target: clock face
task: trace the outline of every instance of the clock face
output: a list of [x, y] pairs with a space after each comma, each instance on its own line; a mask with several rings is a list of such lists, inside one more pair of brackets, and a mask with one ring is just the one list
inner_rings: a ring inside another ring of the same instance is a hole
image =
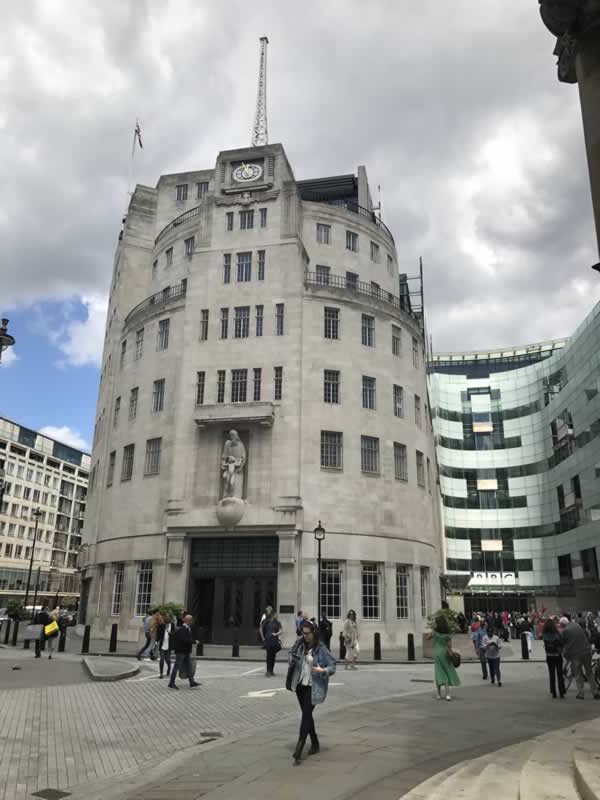
[[247, 183], [256, 180], [262, 176], [263, 172], [262, 165], [255, 163], [242, 163], [242, 164], [234, 168], [232, 176], [234, 181], [241, 183]]

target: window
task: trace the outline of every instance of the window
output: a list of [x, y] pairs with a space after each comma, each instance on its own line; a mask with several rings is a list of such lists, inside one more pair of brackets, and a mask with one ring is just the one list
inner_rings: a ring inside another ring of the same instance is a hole
[[238, 253], [237, 258], [237, 278], [238, 282], [246, 282], [251, 281], [252, 255], [249, 251], [242, 253]]
[[137, 386], [130, 391], [129, 408], [129, 420], [135, 420], [137, 413], [137, 407], [139, 390]]
[[250, 308], [248, 305], [243, 307], [235, 307], [234, 328], [234, 338], [247, 338], [249, 335], [249, 330]]
[[205, 388], [205, 371], [198, 371], [197, 374], [196, 400], [196, 404], [200, 405], [204, 404]]
[[193, 236], [184, 240], [185, 251], [185, 255], [189, 257], [193, 256], [195, 249], [195, 237]]
[[200, 340], [205, 342], [208, 338], [209, 313], [209, 309], [201, 309], [200, 334]]
[[424, 457], [423, 453], [417, 450], [416, 453], [416, 460], [417, 482], [419, 486], [425, 487], [425, 472]]
[[358, 234], [351, 231], [346, 231], [346, 249], [347, 249], [353, 252], [358, 252]]
[[351, 290], [356, 291], [358, 287], [358, 275], [355, 273], [347, 271], [346, 274], [346, 288]]
[[152, 278], [154, 279], [156, 276], [158, 265], [158, 260], [154, 260], [152, 266]]
[[165, 251], [166, 263], [166, 267], [168, 268], [172, 266], [173, 258], [173, 247], [169, 248]]
[[426, 463], [426, 469], [427, 487], [430, 494], [432, 493], [431, 475], [430, 460], [427, 456]]
[[421, 603], [421, 614], [424, 619], [428, 616], [429, 602], [429, 568], [425, 567], [421, 567], [420, 572]]
[[380, 619], [380, 581], [379, 568], [377, 564], [362, 564], [362, 613], [363, 619]]
[[379, 439], [375, 437], [365, 436], [361, 436], [361, 471], [364, 473], [379, 474]]
[[120, 616], [121, 610], [121, 603], [124, 573], [124, 563], [114, 564], [114, 571], [111, 604], [111, 616]]
[[362, 378], [362, 407], [368, 409], [375, 410], [376, 390], [376, 379], [372, 377], [364, 376]]
[[275, 366], [274, 369], [274, 400], [281, 400], [282, 398], [283, 366]]
[[168, 349], [169, 337], [170, 319], [159, 320], [158, 327], [158, 331], [157, 350], [162, 351]]
[[131, 444], [124, 447], [123, 452], [121, 480], [122, 481], [130, 480], [133, 472], [134, 455], [135, 445]]
[[240, 402], [246, 402], [247, 396], [247, 369], [235, 369], [231, 371], [231, 403]]
[[116, 428], [118, 424], [119, 415], [120, 413], [121, 398], [119, 395], [115, 400], [113, 415], [113, 427]]
[[125, 340], [121, 343], [120, 362], [120, 368], [122, 369], [124, 365], [126, 355], [127, 345], [127, 340]]
[[373, 281], [370, 282], [371, 295], [374, 297], [379, 298], [381, 295], [381, 290], [380, 286], [377, 282]]
[[316, 223], [316, 233], [317, 243], [329, 245], [331, 242], [331, 226], [327, 224]]
[[339, 339], [339, 309], [335, 308], [325, 307], [324, 312], [324, 337], [331, 339]]
[[258, 338], [263, 335], [264, 315], [264, 305], [256, 305], [256, 316], [255, 334]]
[[231, 280], [231, 254], [229, 253], [224, 254], [223, 271], [223, 284], [229, 284]]
[[392, 324], [392, 354], [395, 356], [401, 356], [401, 327]]
[[254, 210], [243, 210], [239, 212], [240, 224], [240, 230], [246, 230], [254, 228]]
[[107, 472], [107, 487], [113, 484], [115, 466], [116, 458], [116, 451], [112, 451], [109, 455], [109, 460]]
[[329, 285], [330, 281], [330, 267], [322, 265], [316, 265], [315, 269], [316, 271], [316, 275], [317, 283], [321, 285]]
[[262, 372], [261, 368], [253, 368], [253, 401], [260, 401], [261, 397], [261, 378]]
[[153, 382], [152, 411], [157, 413], [162, 411], [164, 407], [165, 381], [164, 379], [160, 379]]
[[340, 402], [340, 372], [336, 370], [324, 370], [324, 402], [339, 404]]
[[405, 445], [395, 442], [394, 443], [394, 474], [396, 479], [408, 481], [407, 456], [407, 449]]
[[221, 308], [221, 328], [220, 339], [228, 339], [228, 330], [229, 308]]
[[372, 241], [370, 243], [370, 258], [372, 262], [379, 263], [380, 261], [380, 248], [378, 244]]
[[217, 375], [217, 403], [223, 403], [225, 398], [225, 387], [226, 375], [225, 370], [218, 370]]
[[141, 359], [143, 353], [143, 349], [144, 329], [142, 328], [136, 332], [135, 351], [135, 360]]
[[321, 431], [320, 456], [320, 466], [324, 468], [341, 470], [343, 467], [343, 433], [330, 431]]
[[341, 619], [341, 581], [342, 575], [339, 561], [327, 560], [323, 560], [321, 568], [321, 605], [322, 613], [331, 619]]
[[396, 569], [396, 614], [398, 619], [407, 619], [409, 615], [409, 570], [407, 566], [402, 565], [398, 565]]
[[233, 231], [234, 227], [234, 213], [232, 212], [226, 212], [226, 230], [229, 231]]
[[145, 616], [149, 610], [151, 602], [152, 588], [152, 561], [142, 561], [138, 568], [136, 584], [135, 607], [135, 616]]
[[412, 354], [413, 366], [419, 368], [419, 345], [417, 337], [412, 337]]
[[403, 417], [403, 387], [397, 385], [393, 385], [393, 396], [394, 416], [399, 417], [399, 418]]
[[284, 304], [279, 302], [276, 306], [276, 335], [280, 336], [284, 335]]
[[375, 319], [373, 316], [362, 314], [362, 323], [361, 327], [362, 335], [362, 343], [364, 346], [375, 347]]
[[267, 208], [262, 208], [259, 210], [260, 216], [260, 227], [264, 229], [267, 225]]
[[162, 443], [162, 438], [155, 438], [153, 439], [147, 440], [146, 450], [145, 467], [144, 474], [147, 475], [159, 474], [160, 470], [160, 463]]
[[415, 423], [418, 428], [421, 428], [422, 423], [421, 416], [421, 401], [419, 396], [415, 394], [414, 399], [414, 405]]
[[176, 186], [176, 201], [187, 201], [188, 197], [188, 184], [180, 184]]
[[197, 185], [197, 199], [200, 200], [204, 198], [208, 192], [209, 188], [209, 181], [203, 181], [201, 182], [197, 182], [196, 187]]
[[263, 281], [265, 277], [265, 250], [258, 250], [258, 280]]
[[393, 277], [394, 275], [394, 264], [392, 256], [388, 254], [387, 257], [387, 270], [389, 274]]

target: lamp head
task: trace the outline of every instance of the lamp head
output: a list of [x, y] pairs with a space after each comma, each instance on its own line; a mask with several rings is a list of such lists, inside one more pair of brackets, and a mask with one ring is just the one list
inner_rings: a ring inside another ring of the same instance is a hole
[[318, 525], [314, 530], [314, 534], [315, 540], [319, 541], [323, 541], [325, 538], [326, 530], [322, 527], [320, 519]]

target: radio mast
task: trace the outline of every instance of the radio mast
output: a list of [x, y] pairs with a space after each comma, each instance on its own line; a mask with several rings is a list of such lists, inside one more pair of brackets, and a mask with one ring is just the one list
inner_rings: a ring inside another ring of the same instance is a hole
[[262, 146], [268, 144], [267, 114], [266, 107], [267, 65], [267, 52], [268, 38], [264, 36], [260, 38], [260, 53], [259, 74], [257, 98], [256, 111], [251, 143], [252, 146]]

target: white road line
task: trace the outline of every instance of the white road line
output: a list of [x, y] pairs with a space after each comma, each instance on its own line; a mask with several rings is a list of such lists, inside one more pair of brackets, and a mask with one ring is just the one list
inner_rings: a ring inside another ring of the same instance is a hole
[[253, 674], [259, 672], [260, 672], [265, 668], [262, 666], [255, 668], [245, 672], [241, 673], [240, 677], [241, 677]]

